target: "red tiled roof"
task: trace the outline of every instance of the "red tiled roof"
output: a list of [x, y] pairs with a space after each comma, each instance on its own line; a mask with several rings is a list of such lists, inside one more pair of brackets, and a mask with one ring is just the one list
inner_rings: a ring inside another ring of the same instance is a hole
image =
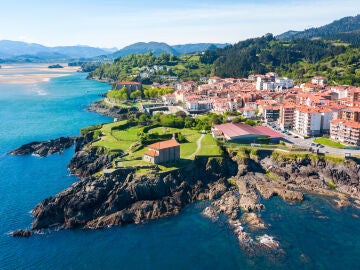
[[154, 150], [148, 150], [147, 153], [146, 151], [144, 155], [147, 155], [153, 157], [159, 156], [159, 154]]
[[152, 144], [148, 146], [149, 149], [153, 149], [158, 150], [168, 148], [175, 147], [180, 145], [175, 139], [171, 139], [169, 140], [163, 141]]
[[254, 126], [256, 127], [252, 127], [260, 133], [264, 135], [266, 135], [270, 137], [271, 138], [279, 138], [284, 136], [282, 134], [271, 129], [267, 127], [263, 126]]
[[120, 81], [122, 82], [117, 82], [117, 84], [132, 85], [138, 85], [142, 84], [138, 82], [124, 81]]
[[330, 121], [332, 125], [333, 124], [340, 124], [340, 123], [347, 127], [356, 128], [356, 129], [360, 129], [360, 123], [358, 122], [356, 122], [352, 120], [345, 120], [339, 119], [335, 119]]

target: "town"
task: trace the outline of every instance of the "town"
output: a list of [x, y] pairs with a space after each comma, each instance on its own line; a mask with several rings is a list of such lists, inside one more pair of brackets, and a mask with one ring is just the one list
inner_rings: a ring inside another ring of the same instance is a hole
[[[212, 127], [212, 133], [215, 138], [226, 140], [239, 140], [253, 137], [247, 136], [254, 133], [259, 136], [266, 135], [271, 138], [280, 138], [284, 136], [290, 141], [300, 143], [308, 138], [317, 137], [321, 145], [336, 146], [340, 148], [356, 149], [360, 144], [360, 88], [353, 86], [344, 85], [330, 86], [326, 77], [320, 76], [312, 77], [311, 82], [295, 85], [292, 79], [278, 76], [275, 72], [269, 72], [264, 75], [254, 74], [242, 79], [213, 77], [206, 80], [203, 78], [201, 84], [193, 81], [175, 82], [164, 85], [154, 83], [151, 88], [173, 89], [173, 92], [164, 94], [155, 103], [144, 105], [145, 110], [151, 108], [148, 112], [155, 113], [159, 111], [169, 113], [181, 109], [187, 114], [196, 115], [212, 112], [218, 114], [227, 114], [228, 122], [234, 122], [233, 126], [216, 125]], [[268, 126], [267, 130], [254, 127], [250, 130], [243, 124], [234, 123], [238, 115], [251, 120], [259, 125]], [[116, 89], [126, 88], [130, 93], [141, 89], [141, 83], [135, 82], [119, 82], [114, 85]], [[232, 131], [229, 136], [229, 127]]]

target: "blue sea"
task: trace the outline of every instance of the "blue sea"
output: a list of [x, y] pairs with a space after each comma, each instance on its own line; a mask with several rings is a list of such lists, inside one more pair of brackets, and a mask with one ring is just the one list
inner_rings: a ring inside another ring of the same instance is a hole
[[266, 209], [261, 216], [270, 227], [263, 232], [275, 237], [279, 241], [284, 253], [280, 257], [264, 254], [249, 254], [241, 249], [236, 237], [223, 219], [214, 222], [202, 216], [201, 212], [208, 202], [202, 202], [188, 206], [179, 215], [144, 224], [98, 230], [71, 230], [53, 231], [27, 238], [14, 238], [9, 235], [11, 231], [30, 227], [32, 220], [30, 213], [31, 209], [44, 198], [54, 195], [78, 180], [73, 176], [69, 176], [67, 166], [74, 152], [73, 148], [45, 158], [30, 156], [8, 156], [7, 152], [25, 143], [56, 138], [60, 136], [78, 135], [81, 127], [113, 120], [85, 110], [89, 103], [99, 99], [99, 94], [108, 90], [109, 86], [103, 83], [86, 80], [86, 74], [74, 73], [69, 76], [56, 78], [46, 82], [31, 84], [0, 84], [0, 238], [0, 269], [360, 269], [360, 211], [351, 207], [339, 210], [334, 207], [331, 199], [307, 194], [304, 202], [290, 205], [277, 198], [264, 202]]

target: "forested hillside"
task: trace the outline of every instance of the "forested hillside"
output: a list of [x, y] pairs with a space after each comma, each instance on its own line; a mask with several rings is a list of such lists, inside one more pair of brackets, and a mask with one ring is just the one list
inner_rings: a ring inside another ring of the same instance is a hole
[[192, 80], [199, 81], [203, 77], [213, 76], [242, 78], [252, 74], [263, 74], [272, 70], [283, 76], [287, 76], [300, 82], [310, 80], [311, 76], [321, 75], [329, 77], [331, 84], [353, 84], [360, 85], [360, 15], [353, 17], [346, 17], [322, 27], [309, 29], [301, 32], [289, 31], [275, 38], [271, 33], [262, 37], [245, 40], [232, 45], [217, 49], [213, 46], [208, 50], [202, 53], [187, 55], [179, 57], [169, 53], [163, 53], [158, 56], [154, 53], [136, 54], [118, 58], [112, 63], [105, 63], [89, 74], [90, 78], [113, 81], [122, 80], [142, 81], [143, 83], [164, 82], [179, 80]]
[[118, 58], [112, 63], [105, 63], [95, 70], [89, 73], [89, 78], [112, 81], [123, 80], [141, 81], [144, 83], [161, 82], [178, 78], [185, 80], [199, 80], [202, 76], [211, 76], [211, 64], [200, 63], [200, 57], [197, 55], [188, 55], [180, 57], [166, 53], [163, 53], [157, 56], [152, 53], [147, 53], [143, 54], [134, 54], [119, 58]]
[[320, 27], [307, 29], [303, 31], [289, 31], [277, 36], [278, 39], [282, 40], [307, 39], [322, 37], [326, 37], [336, 35], [342, 33], [347, 33], [356, 31], [360, 31], [360, 15], [352, 16], [346, 17], [336, 20], [329, 24]]
[[270, 33], [262, 37], [243, 41], [231, 46], [213, 51], [207, 51], [200, 59], [201, 63], [213, 64], [212, 70], [212, 74], [222, 77], [246, 77], [250, 74], [257, 73], [263, 74], [270, 71], [275, 71], [281, 75], [288, 76], [297, 80], [305, 80], [313, 76], [318, 75], [328, 76], [333, 84], [340, 83], [359, 84], [360, 60], [359, 48], [347, 44], [337, 43], [327, 40], [313, 40], [301, 39], [290, 41], [281, 41], [274, 38]]

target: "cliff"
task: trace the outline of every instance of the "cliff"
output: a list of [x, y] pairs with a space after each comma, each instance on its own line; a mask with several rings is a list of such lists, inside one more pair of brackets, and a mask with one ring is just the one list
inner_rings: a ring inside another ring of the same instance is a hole
[[224, 193], [229, 186], [225, 179], [235, 173], [231, 160], [224, 158], [197, 158], [191, 166], [168, 174], [138, 175], [132, 170], [118, 170], [109, 175], [98, 177], [87, 177], [75, 183], [70, 187], [51, 198], [46, 199], [36, 206], [32, 212], [36, 219], [32, 226], [33, 230], [59, 226], [63, 228], [100, 228], [115, 225], [121, 225], [129, 223], [135, 223], [150, 219], [155, 219], [177, 213], [187, 204], [196, 200], [214, 198]]

